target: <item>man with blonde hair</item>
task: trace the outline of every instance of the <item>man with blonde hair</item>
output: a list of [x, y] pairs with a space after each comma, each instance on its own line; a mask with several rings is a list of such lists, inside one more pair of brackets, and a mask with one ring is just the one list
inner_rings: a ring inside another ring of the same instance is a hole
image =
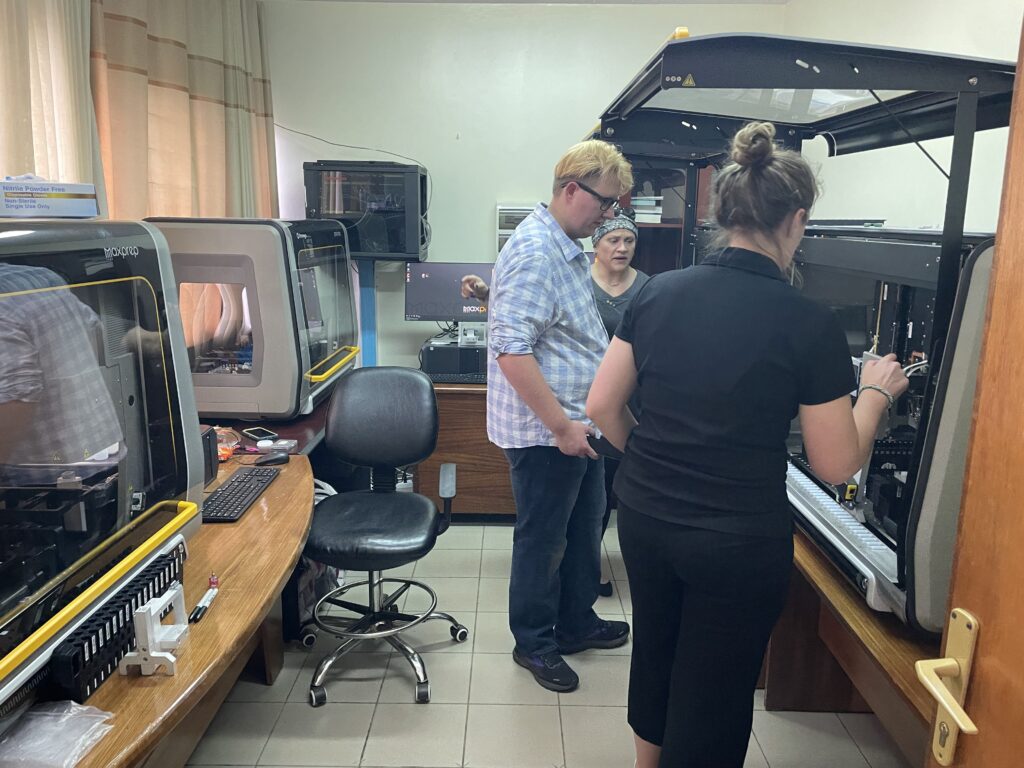
[[578, 687], [578, 677], [561, 656], [592, 648], [614, 648], [627, 642], [630, 629], [625, 622], [600, 620], [593, 609], [600, 577], [601, 524], [604, 507], [603, 464], [586, 439], [595, 432], [585, 415], [585, 399], [609, 340], [593, 298], [589, 261], [578, 239], [590, 236], [602, 221], [614, 216], [617, 199], [632, 189], [632, 169], [619, 150], [601, 140], [589, 140], [571, 147], [555, 167], [552, 202], [539, 204], [515, 230], [496, 260], [490, 293], [487, 416], [488, 438], [506, 452], [517, 511], [511, 567], [509, 622], [516, 643], [512, 658], [548, 690], [567, 692]]

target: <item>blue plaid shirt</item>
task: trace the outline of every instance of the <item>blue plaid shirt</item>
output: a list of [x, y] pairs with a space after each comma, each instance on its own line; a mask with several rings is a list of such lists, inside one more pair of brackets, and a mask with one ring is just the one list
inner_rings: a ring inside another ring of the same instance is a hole
[[514, 231], [495, 263], [489, 301], [489, 340], [487, 422], [488, 438], [502, 449], [556, 445], [554, 435], [520, 397], [498, 367], [497, 356], [533, 354], [545, 380], [570, 419], [590, 423], [585, 416], [585, 405], [589, 390], [609, 341], [597, 309], [591, 284], [590, 264], [579, 242], [571, 240], [542, 203]]

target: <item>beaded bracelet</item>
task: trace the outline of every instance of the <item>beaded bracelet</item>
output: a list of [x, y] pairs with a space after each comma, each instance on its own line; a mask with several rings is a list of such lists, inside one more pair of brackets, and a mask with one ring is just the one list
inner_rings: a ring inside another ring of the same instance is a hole
[[869, 385], [862, 385], [858, 392], [858, 396], [865, 390], [873, 390], [879, 392], [885, 396], [888, 402], [888, 408], [891, 409], [895, 404], [895, 398], [889, 391], [882, 387], [877, 385], [867, 384]]

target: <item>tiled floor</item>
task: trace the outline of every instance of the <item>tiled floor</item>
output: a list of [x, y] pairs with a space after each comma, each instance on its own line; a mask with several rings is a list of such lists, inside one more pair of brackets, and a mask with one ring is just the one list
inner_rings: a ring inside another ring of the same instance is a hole
[[[305, 703], [309, 681], [319, 657], [333, 648], [332, 639], [323, 635], [314, 651], [288, 649], [282, 673], [271, 688], [247, 679], [239, 681], [191, 758], [192, 766], [370, 766], [508, 768], [629, 768], [633, 765], [632, 742], [625, 709], [630, 647], [573, 656], [571, 662], [582, 678], [579, 690], [568, 695], [543, 691], [510, 657], [513, 642], [507, 624], [511, 527], [455, 526], [447, 532], [427, 558], [396, 573], [420, 576], [437, 591], [440, 609], [455, 614], [472, 632], [467, 644], [452, 643], [446, 624], [433, 621], [405, 635], [423, 653], [431, 683], [431, 704], [413, 704], [413, 676], [406, 662], [386, 645], [364, 646], [341, 661], [327, 684], [328, 704], [315, 710]], [[746, 768], [908, 768], [873, 715], [766, 713], [759, 691]], [[615, 577], [615, 595], [599, 599], [598, 612], [606, 618], [631, 619], [631, 606], [615, 528], [605, 536], [604, 573]], [[421, 604], [411, 595], [407, 607], [413, 611]]]

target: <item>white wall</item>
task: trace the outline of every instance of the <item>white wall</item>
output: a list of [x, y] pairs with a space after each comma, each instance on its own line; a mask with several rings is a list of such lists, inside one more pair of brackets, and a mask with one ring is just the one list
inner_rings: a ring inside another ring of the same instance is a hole
[[[688, 25], [692, 32], [757, 31], [781, 34], [785, 7], [781, 5], [588, 5], [392, 4], [281, 1], [265, 4], [275, 122], [337, 142], [383, 148], [416, 158], [431, 170], [435, 190], [429, 214], [433, 232], [429, 259], [441, 261], [492, 261], [495, 257], [495, 205], [499, 202], [535, 203], [549, 198], [552, 168], [562, 153], [595, 125], [600, 113], [678, 25]], [[421, 342], [437, 328], [431, 323], [404, 322], [403, 272], [378, 272], [378, 362], [414, 366]], [[395, 159], [356, 151], [339, 149], [277, 129], [276, 133], [281, 216], [303, 217], [302, 161], [320, 159]]]
[[[1024, 2], [1017, 0], [832, 0], [789, 0], [785, 12], [785, 35], [916, 49], [1017, 62]], [[945, 180], [918, 148], [912, 145], [827, 159], [824, 141], [819, 139], [805, 147], [805, 156], [821, 163], [820, 174], [825, 191], [813, 214], [823, 218], [846, 217], [885, 218], [891, 226], [941, 228], [946, 191]], [[1000, 128], [976, 135], [966, 222], [967, 230], [994, 232], [997, 222], [1008, 131]], [[949, 169], [951, 138], [922, 143], [945, 169]]]
[[[276, 122], [337, 142], [378, 147], [414, 157], [430, 169], [435, 187], [429, 215], [434, 234], [429, 258], [439, 261], [491, 261], [494, 255], [494, 207], [498, 202], [531, 203], [547, 198], [552, 167], [561, 153], [594, 125], [600, 113], [677, 25], [688, 25], [694, 34], [750, 31], [904, 47], [1016, 61], [1023, 5], [1019, 0], [794, 0], [785, 5], [604, 5], [301, 2], [278, 0], [265, 3]], [[822, 141], [807, 147], [807, 155], [820, 163], [825, 192], [814, 214], [823, 217], [882, 217], [895, 226], [936, 226], [941, 223], [946, 182], [914, 146], [826, 159]], [[415, 366], [419, 344], [436, 328], [430, 323], [404, 322], [403, 274], [394, 267], [378, 275], [378, 362]], [[302, 161], [319, 159], [395, 159], [381, 155], [337, 148], [277, 129], [277, 147], [281, 216], [303, 216]], [[1005, 129], [978, 135], [967, 216], [968, 229], [995, 229], [1006, 144]], [[949, 167], [949, 140], [925, 143], [942, 165]]]

